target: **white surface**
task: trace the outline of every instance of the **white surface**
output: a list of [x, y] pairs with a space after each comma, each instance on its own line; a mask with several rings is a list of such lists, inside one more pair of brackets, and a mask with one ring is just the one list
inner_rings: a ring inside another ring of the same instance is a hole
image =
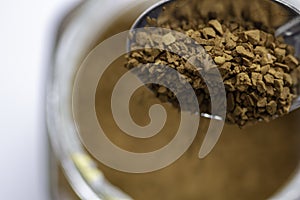
[[79, 0], [32, 0], [20, 1], [14, 0], [12, 1], [2, 1], [0, 9], [0, 55], [1, 61], [0, 70], [0, 132], [1, 136], [0, 143], [0, 198], [10, 200], [41, 200], [48, 199], [47, 192], [47, 170], [46, 135], [44, 127], [43, 101], [44, 77], [46, 76], [47, 60], [55, 27], [62, 15], [73, 4]]
[[[61, 17], [68, 9], [72, 5], [80, 0], [28, 0], [24, 1], [19, 0], [3, 1], [0, 10], [0, 56], [1, 60], [0, 71], [0, 132], [1, 136], [0, 143], [0, 198], [11, 200], [47, 200], [47, 171], [46, 135], [44, 127], [43, 100], [44, 86], [47, 64], [47, 57], [51, 48], [51, 40], [57, 23]], [[300, 6], [300, 0], [288, 0], [299, 6]]]

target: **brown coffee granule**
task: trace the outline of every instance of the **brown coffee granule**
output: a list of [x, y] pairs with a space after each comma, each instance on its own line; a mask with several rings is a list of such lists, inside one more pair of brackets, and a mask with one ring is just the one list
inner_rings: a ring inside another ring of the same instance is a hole
[[[166, 28], [170, 28], [183, 33], [197, 43], [203, 46], [205, 51], [187, 47], [192, 41], [185, 41], [181, 38], [177, 38], [171, 33], [161, 36], [156, 32], [147, 33], [148, 42], [144, 42], [140, 43], [132, 38], [132, 46], [148, 48], [146, 50], [134, 51], [128, 55], [128, 62], [126, 66], [129, 69], [135, 68], [141, 64], [154, 63], [154, 65], [167, 65], [176, 70], [190, 83], [198, 96], [201, 112], [210, 113], [210, 97], [216, 97], [218, 90], [217, 85], [214, 94], [209, 93], [205, 82], [197, 70], [203, 70], [207, 72], [214, 67], [207, 64], [212, 59], [221, 73], [227, 94], [227, 114], [226, 121], [241, 126], [254, 123], [260, 120], [269, 121], [274, 118], [288, 113], [290, 109], [293, 99], [298, 95], [297, 90], [300, 68], [298, 59], [293, 56], [294, 50], [292, 46], [285, 44], [282, 37], [274, 38], [274, 25], [270, 22], [264, 21], [264, 18], [258, 19], [251, 15], [247, 17], [241, 15], [231, 16], [222, 12], [218, 13], [204, 15], [192, 8], [198, 3], [192, 1], [183, 7], [184, 10], [178, 8], [172, 4], [165, 8], [161, 15], [156, 19], [149, 19], [151, 26]], [[202, 68], [197, 69], [193, 66], [184, 58], [169, 52], [151, 49], [154, 42], [167, 48], [174, 48], [183, 52], [183, 55], [188, 55], [188, 53], [197, 54], [196, 61], [202, 63]], [[177, 100], [173, 93], [166, 88], [153, 84], [149, 86], [156, 93], [158, 98], [169, 101], [178, 107]], [[138, 33], [138, 38], [146, 37], [144, 34]], [[152, 67], [152, 73], [160, 68]], [[170, 77], [168, 81], [173, 81]]]

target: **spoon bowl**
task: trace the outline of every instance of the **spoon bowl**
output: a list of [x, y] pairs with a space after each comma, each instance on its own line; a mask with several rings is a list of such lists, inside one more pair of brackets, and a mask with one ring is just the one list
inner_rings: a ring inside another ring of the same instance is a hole
[[[275, 33], [275, 36], [282, 36], [287, 44], [292, 45], [295, 49], [295, 56], [299, 58], [300, 52], [300, 15], [299, 10], [296, 9], [291, 5], [286, 2], [278, 0], [274, 0], [272, 1], [265, 1], [271, 4], [279, 4], [282, 9], [287, 11], [291, 14], [286, 21], [282, 24], [277, 25]], [[157, 19], [159, 15], [163, 12], [165, 6], [170, 4], [179, 2], [179, 7], [190, 1], [174, 0], [162, 0], [150, 7], [138, 17], [136, 21], [133, 24], [130, 30], [132, 32], [137, 29], [147, 27], [149, 17]], [[289, 112], [292, 112], [300, 107], [300, 95], [294, 99]], [[208, 113], [201, 113], [200, 115], [204, 117], [219, 120], [223, 120], [225, 119], [217, 115], [212, 115]], [[130, 51], [131, 49], [131, 41], [129, 38], [127, 41], [127, 50]], [[280, 15], [278, 17], [286, 18], [288, 16]], [[298, 88], [298, 95], [300, 92], [300, 88]], [[229, 2], [228, 1], [223, 2]]]

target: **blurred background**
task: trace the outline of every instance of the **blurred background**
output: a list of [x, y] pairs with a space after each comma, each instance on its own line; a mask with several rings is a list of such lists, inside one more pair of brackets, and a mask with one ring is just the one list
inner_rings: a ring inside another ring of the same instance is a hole
[[28, 0], [26, 1], [16, 0], [10, 1], [3, 1], [0, 10], [0, 56], [1, 60], [0, 69], [0, 132], [1, 136], [0, 141], [0, 193], [1, 199], [17, 200], [21, 199], [40, 200], [45, 200], [49, 199], [47, 181], [48, 166], [47, 161], [47, 144], [44, 117], [44, 93], [46, 72], [48, 67], [48, 61], [52, 43], [54, 38], [57, 26], [60, 20], [79, 0]]

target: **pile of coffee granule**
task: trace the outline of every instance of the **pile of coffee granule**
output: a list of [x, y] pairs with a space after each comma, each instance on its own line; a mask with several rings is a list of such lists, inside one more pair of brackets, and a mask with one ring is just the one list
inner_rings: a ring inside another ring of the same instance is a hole
[[[199, 54], [196, 61], [204, 63], [204, 54], [208, 54], [218, 68], [223, 79], [227, 97], [227, 110], [226, 121], [241, 126], [254, 123], [260, 120], [269, 121], [274, 118], [288, 113], [292, 103], [297, 94], [298, 81], [300, 72], [299, 60], [294, 55], [294, 48], [286, 44], [282, 37], [274, 37], [274, 29], [271, 22], [258, 21], [250, 15], [241, 14], [233, 16], [229, 14], [225, 15], [224, 12], [209, 12], [204, 15], [196, 9], [197, 1], [179, 6], [175, 4], [168, 5], [157, 19], [148, 18], [148, 26], [172, 29], [183, 33], [201, 45], [205, 50], [204, 52], [192, 50]], [[205, 82], [199, 73], [199, 69], [192, 66], [185, 58], [170, 52], [150, 48], [155, 44], [167, 48], [178, 48], [183, 51], [192, 51], [185, 46], [186, 41], [170, 33], [166, 34], [145, 31], [137, 33], [132, 39], [131, 45], [135, 47], [141, 47], [145, 49], [133, 51], [128, 55], [126, 67], [130, 69], [143, 65], [151, 64], [158, 67], [151, 67], [150, 72], [159, 71], [161, 64], [167, 65], [176, 70], [190, 83], [197, 94], [201, 113], [210, 113], [210, 95]], [[170, 102], [178, 106], [177, 98], [169, 89], [159, 85], [152, 84], [149, 86], [161, 100]], [[166, 75], [169, 81], [173, 80]]]

